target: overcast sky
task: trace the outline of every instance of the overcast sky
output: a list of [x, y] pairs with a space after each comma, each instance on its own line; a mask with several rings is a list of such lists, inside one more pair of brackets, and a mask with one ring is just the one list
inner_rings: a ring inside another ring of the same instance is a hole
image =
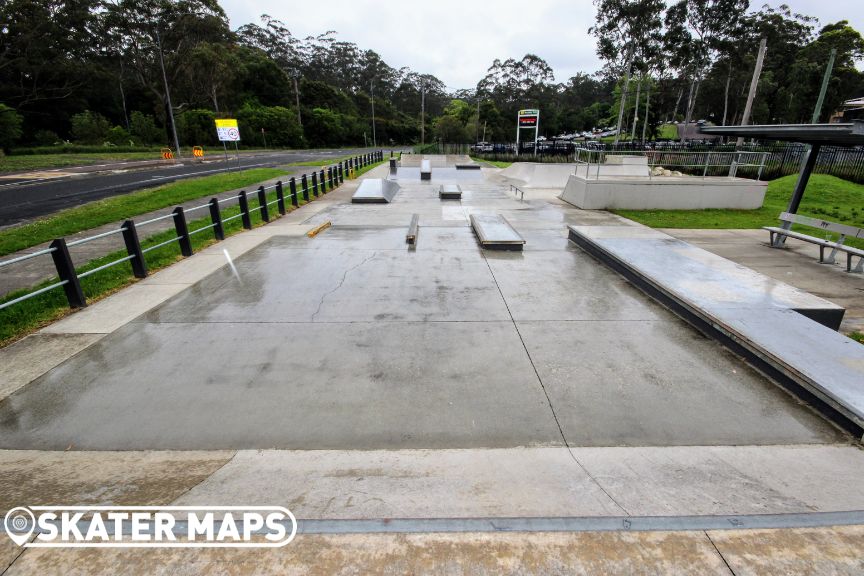
[[[527, 53], [535, 53], [552, 65], [557, 81], [563, 81], [579, 72], [595, 72], [600, 66], [595, 51], [595, 43], [587, 31], [594, 21], [595, 8], [590, 0], [485, 0], [436, 0], [420, 3], [359, 0], [329, 0], [320, 2], [264, 0], [221, 0], [233, 29], [250, 22], [258, 23], [260, 14], [268, 14], [285, 22], [294, 35], [301, 38], [331, 30], [337, 31], [339, 40], [354, 42], [361, 48], [375, 50], [390, 65], [396, 68], [407, 66], [416, 72], [434, 74], [452, 89], [473, 88], [495, 59], [520, 58]], [[864, 13], [861, 0], [785, 0], [793, 11], [817, 17], [822, 25], [844, 19], [849, 20], [853, 27], [864, 33]], [[761, 7], [764, 1], [751, 1], [751, 9]], [[782, 2], [771, 2], [771, 6], [779, 6]]]

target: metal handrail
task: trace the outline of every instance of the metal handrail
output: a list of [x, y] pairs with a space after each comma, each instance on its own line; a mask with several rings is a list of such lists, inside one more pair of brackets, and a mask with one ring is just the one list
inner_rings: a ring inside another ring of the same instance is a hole
[[42, 255], [49, 254], [57, 250], [55, 248], [47, 248], [31, 253], [20, 256], [4, 261], [0, 262], [0, 268], [4, 267], [4, 266], [31, 259]]
[[120, 228], [109, 231], [74, 241], [66, 243], [67, 247], [79, 245], [89, 242], [93, 240], [109, 236], [115, 234], [124, 232], [127, 230], [124, 226]]
[[[653, 169], [659, 166], [669, 168], [702, 169], [702, 179], [708, 177], [708, 168], [729, 168], [728, 177], [735, 177], [739, 168], [758, 168], [757, 180], [761, 180], [761, 176], [770, 154], [769, 152], [735, 151], [632, 150], [610, 151], [586, 148], [576, 148], [574, 161], [577, 166], [573, 173], [579, 173], [581, 166], [585, 166], [585, 178], [590, 178], [592, 168], [596, 165], [595, 178], [600, 179], [600, 166], [604, 165], [608, 156], [639, 156], [647, 158], [648, 174], [649, 179], [654, 178]], [[704, 162], [686, 163], [678, 162], [675, 158], [697, 156], [704, 159]], [[742, 162], [738, 160], [754, 155], [759, 158], [759, 162]], [[729, 162], [713, 163], [710, 160], [724, 157], [729, 156]]]

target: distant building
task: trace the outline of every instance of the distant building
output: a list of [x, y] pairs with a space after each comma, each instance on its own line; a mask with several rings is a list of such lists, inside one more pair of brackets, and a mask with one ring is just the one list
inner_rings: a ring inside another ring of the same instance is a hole
[[834, 123], [847, 123], [857, 119], [864, 119], [864, 97], [858, 97], [860, 98], [851, 99], [846, 101], [841, 104], [839, 109], [830, 117], [829, 122]]

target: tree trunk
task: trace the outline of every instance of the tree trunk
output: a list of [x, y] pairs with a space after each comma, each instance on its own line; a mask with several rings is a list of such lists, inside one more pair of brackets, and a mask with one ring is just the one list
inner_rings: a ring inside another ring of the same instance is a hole
[[650, 96], [651, 92], [651, 87], [650, 81], [646, 89], [646, 96], [645, 117], [643, 123], [642, 136], [641, 140], [644, 143], [646, 139], [646, 134], [649, 115]]
[[628, 58], [627, 69], [625, 79], [625, 83], [623, 91], [622, 91], [616, 128], [616, 133], [614, 142], [616, 145], [619, 141], [624, 113], [624, 108], [628, 94], [631, 71], [631, 63]]
[[723, 116], [722, 125], [727, 125], [726, 123], [728, 108], [729, 94], [732, 72], [732, 63], [730, 58], [729, 63], [727, 77], [725, 88], [724, 97], [724, 109]]
[[640, 99], [641, 91], [641, 87], [642, 77], [640, 73], [637, 85], [636, 99], [635, 99], [633, 123], [631, 129], [631, 141], [635, 140], [635, 132], [638, 121], [638, 115]]
[[671, 122], [676, 123], [677, 123], [676, 116], [677, 118], [677, 114], [683, 94], [683, 88], [681, 88], [677, 97], [675, 106], [671, 120]]
[[689, 125], [692, 119], [692, 115], [695, 107], [695, 103], [698, 96], [698, 92], [701, 81], [698, 76], [691, 81], [690, 94], [688, 98], [688, 104], [684, 127], [684, 134], [681, 139], [683, 141], [687, 139], [687, 135], [689, 132]]

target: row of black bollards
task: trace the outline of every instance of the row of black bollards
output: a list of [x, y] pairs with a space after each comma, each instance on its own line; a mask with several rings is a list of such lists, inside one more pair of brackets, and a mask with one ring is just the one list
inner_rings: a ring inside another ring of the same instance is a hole
[[[310, 188], [314, 197], [333, 190], [344, 182], [345, 176], [354, 170], [367, 166], [377, 161], [383, 161], [383, 150], [348, 158], [311, 174], [311, 181], [304, 173], [300, 178], [300, 191], [294, 176], [288, 182], [290, 199], [293, 207], [300, 206], [299, 197], [301, 193], [304, 202], [308, 202]], [[77, 308], [86, 306], [86, 300], [82, 290], [79, 275], [76, 270], [64, 238], [57, 238], [50, 244], [53, 261], [70, 307]], [[126, 257], [105, 265], [106, 268], [125, 261], [130, 262], [135, 278], [144, 278], [149, 274], [144, 253], [161, 245], [142, 250], [135, 222], [127, 219], [120, 229], [127, 253]], [[184, 208], [178, 205], [171, 213], [177, 237], [162, 244], [178, 241], [183, 257], [193, 256], [193, 248]], [[221, 214], [220, 201], [214, 197], [206, 204], [197, 208], [209, 207], [211, 225], [191, 232], [196, 233], [208, 227], [212, 228], [215, 239], [220, 241], [225, 239], [224, 221]], [[247, 192], [242, 190], [237, 197], [243, 229], [253, 228]], [[258, 209], [263, 222], [271, 221], [265, 186], [260, 186], [257, 190]], [[287, 214], [282, 180], [275, 184], [277, 208], [281, 216]]]

